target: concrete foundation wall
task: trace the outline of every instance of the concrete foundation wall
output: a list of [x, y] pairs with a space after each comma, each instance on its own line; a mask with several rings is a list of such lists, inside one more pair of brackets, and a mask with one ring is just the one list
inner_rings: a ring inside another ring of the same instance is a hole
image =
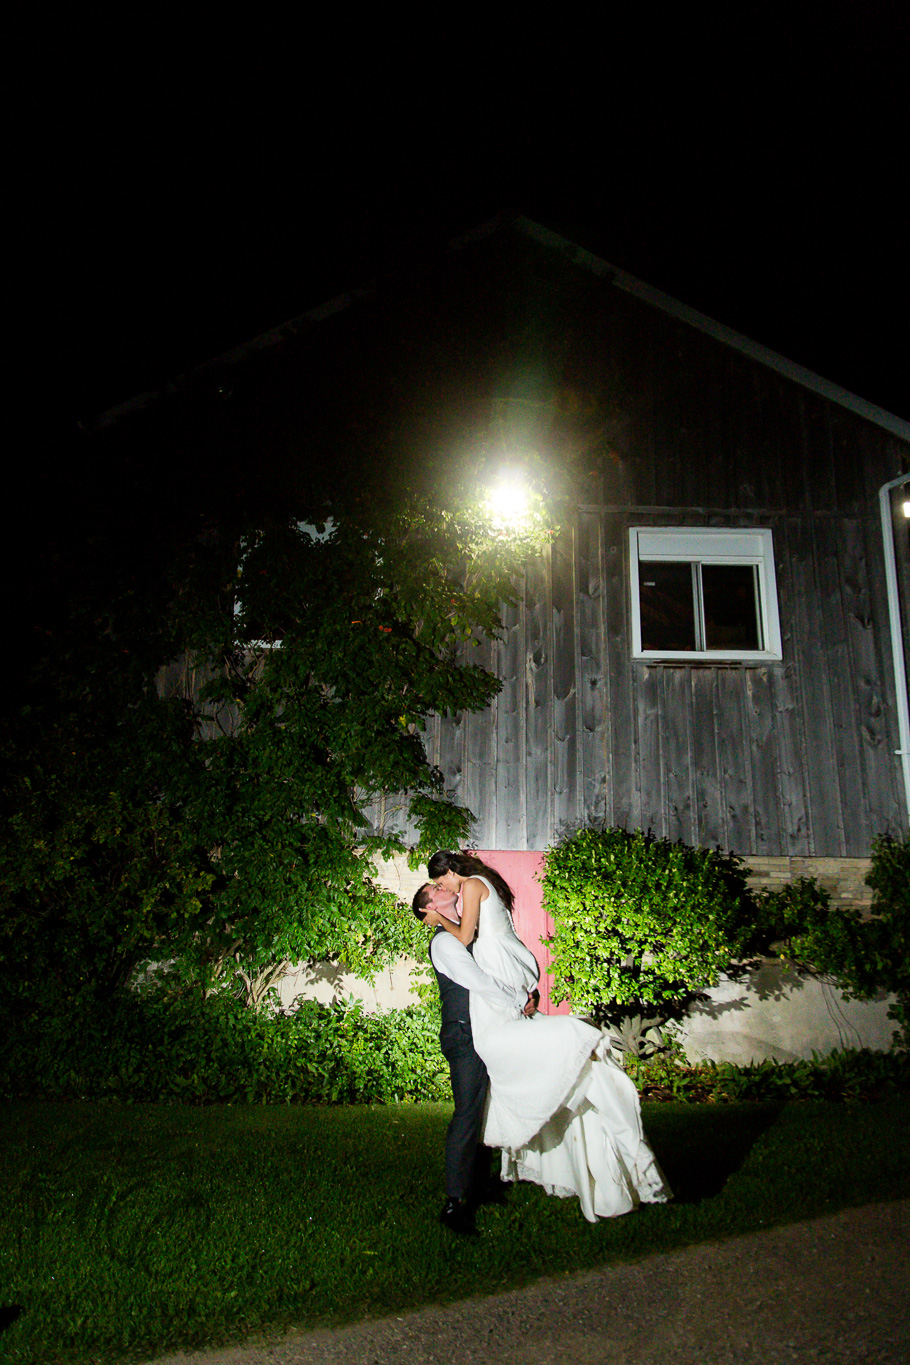
[[[381, 973], [372, 984], [362, 981], [355, 976], [329, 964], [321, 964], [312, 968], [302, 968], [283, 979], [278, 988], [283, 1009], [287, 1009], [296, 998], [315, 999], [327, 1004], [353, 997], [362, 1001], [368, 1010], [403, 1008], [418, 1001], [411, 991], [411, 973], [416, 964], [409, 960], [401, 960], [392, 970]], [[391, 860], [377, 862], [377, 882], [408, 905], [419, 887], [427, 881], [426, 867], [412, 872], [403, 855]]]
[[681, 1027], [680, 1040], [690, 1061], [708, 1059], [742, 1064], [770, 1059], [782, 1062], [808, 1058], [846, 1048], [867, 1048], [884, 1051], [890, 1047], [894, 1026], [886, 1014], [893, 997], [883, 995], [874, 1002], [847, 1001], [827, 979], [803, 978], [778, 960], [768, 959], [742, 982], [724, 978], [718, 986], [707, 992], [708, 1002], [695, 1006]]
[[278, 988], [282, 1009], [288, 1009], [296, 999], [315, 999], [325, 1004], [345, 1000], [351, 997], [362, 1001], [369, 1012], [384, 1009], [401, 1008], [418, 1002], [411, 990], [411, 974], [416, 965], [412, 960], [401, 959], [392, 970], [380, 973], [372, 984], [329, 964], [321, 964], [312, 968], [302, 968], [283, 978]]

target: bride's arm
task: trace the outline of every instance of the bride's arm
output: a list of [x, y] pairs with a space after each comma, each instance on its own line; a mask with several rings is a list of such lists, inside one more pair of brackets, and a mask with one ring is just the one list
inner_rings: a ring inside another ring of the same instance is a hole
[[[462, 886], [461, 892], [462, 910], [461, 922], [457, 924], [435, 912], [427, 912], [427, 922], [440, 925], [466, 946], [473, 942], [478, 924], [481, 898], [488, 894], [482, 882], [475, 878], [469, 878]], [[434, 913], [434, 918], [430, 920], [430, 913]]]

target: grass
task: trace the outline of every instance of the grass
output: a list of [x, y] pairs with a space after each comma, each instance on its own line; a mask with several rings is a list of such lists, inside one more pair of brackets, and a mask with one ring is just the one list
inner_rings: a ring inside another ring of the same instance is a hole
[[910, 1095], [871, 1105], [791, 1104], [645, 1105], [645, 1126], [677, 1197], [674, 1202], [589, 1226], [575, 1202], [548, 1198], [534, 1186], [517, 1186], [507, 1206], [482, 1211], [479, 1241], [458, 1241], [438, 1226], [446, 1105], [359, 1108], [66, 1105], [27, 1103], [0, 1106], [0, 1362], [83, 1365], [150, 1358], [168, 1351], [236, 1341], [260, 1330], [343, 1322], [518, 1285], [543, 1275], [571, 1271], [910, 1193], [905, 1133], [910, 1122]]

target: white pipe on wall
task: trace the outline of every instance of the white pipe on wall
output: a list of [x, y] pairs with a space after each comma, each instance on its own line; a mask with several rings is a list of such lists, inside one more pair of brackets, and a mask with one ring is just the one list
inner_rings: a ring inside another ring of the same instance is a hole
[[910, 474], [905, 474], [881, 486], [879, 493], [884, 548], [886, 583], [888, 599], [890, 631], [895, 681], [900, 748], [896, 752], [901, 758], [907, 819], [910, 825], [910, 702], [908, 698], [907, 679], [904, 658], [903, 637], [898, 588], [891, 494], [893, 489], [910, 483]]

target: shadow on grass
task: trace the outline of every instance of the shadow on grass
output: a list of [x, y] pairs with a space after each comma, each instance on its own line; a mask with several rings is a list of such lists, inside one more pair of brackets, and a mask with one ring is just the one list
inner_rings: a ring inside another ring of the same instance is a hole
[[717, 1196], [731, 1176], [742, 1167], [755, 1143], [777, 1121], [783, 1107], [779, 1102], [731, 1106], [705, 1105], [673, 1106], [672, 1122], [670, 1113], [660, 1114], [664, 1106], [652, 1105], [645, 1109], [645, 1125], [649, 1139], [678, 1204], [697, 1204]]
[[9, 1329], [20, 1317], [24, 1310], [21, 1305], [15, 1304], [13, 1305], [0, 1306], [0, 1334]]

